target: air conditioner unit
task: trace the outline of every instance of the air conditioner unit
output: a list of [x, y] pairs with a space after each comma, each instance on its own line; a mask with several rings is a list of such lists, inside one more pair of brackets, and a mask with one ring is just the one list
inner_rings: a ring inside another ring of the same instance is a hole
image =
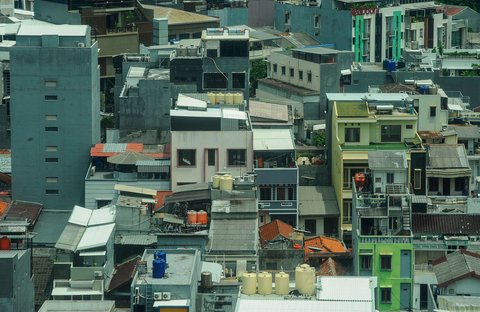
[[478, 238], [476, 236], [472, 236], [469, 238], [471, 242], [476, 242]]
[[421, 236], [421, 240], [423, 241], [427, 241], [428, 237], [426, 236]]
[[432, 240], [434, 241], [438, 241], [439, 237], [437, 235], [433, 235], [435, 236], [432, 236]]
[[154, 292], [154, 295], [153, 296], [155, 301], [163, 300], [163, 293], [161, 292]]
[[103, 276], [103, 272], [101, 271], [94, 271], [94, 277], [102, 277]]
[[163, 292], [162, 296], [162, 300], [170, 300], [171, 298], [171, 292]]
[[76, 45], [79, 47], [85, 47], [85, 43], [81, 42], [80, 42]]

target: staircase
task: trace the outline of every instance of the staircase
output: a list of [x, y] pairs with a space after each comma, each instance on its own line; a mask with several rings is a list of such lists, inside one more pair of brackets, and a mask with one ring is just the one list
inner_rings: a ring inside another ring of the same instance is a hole
[[154, 301], [153, 288], [151, 284], [147, 284], [146, 286], [145, 299], [145, 312], [153, 312], [153, 305]]

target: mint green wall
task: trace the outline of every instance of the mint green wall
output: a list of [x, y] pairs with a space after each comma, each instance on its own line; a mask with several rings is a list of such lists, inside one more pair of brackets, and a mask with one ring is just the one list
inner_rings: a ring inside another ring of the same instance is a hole
[[[377, 298], [376, 296], [378, 311], [400, 311], [400, 283], [407, 283], [411, 285], [410, 288], [412, 292], [413, 288], [414, 256], [413, 244], [403, 243], [359, 243], [358, 246], [356, 261], [356, 268], [360, 268], [359, 260], [361, 255], [372, 254], [372, 276], [376, 276], [378, 279]], [[412, 256], [411, 261], [410, 278], [401, 278], [400, 272], [401, 264], [401, 250], [410, 250]], [[392, 271], [385, 271], [380, 269], [380, 255], [392, 254]], [[388, 286], [392, 288], [391, 303], [389, 304], [381, 304], [381, 293], [380, 288]], [[412, 293], [410, 298], [413, 298]], [[359, 272], [356, 272], [359, 276]]]

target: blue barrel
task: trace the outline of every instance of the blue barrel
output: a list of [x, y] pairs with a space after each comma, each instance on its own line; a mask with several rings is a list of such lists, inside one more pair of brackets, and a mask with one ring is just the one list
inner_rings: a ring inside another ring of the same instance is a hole
[[153, 278], [163, 278], [165, 274], [166, 268], [166, 262], [162, 259], [154, 259], [152, 265], [152, 274]]
[[166, 252], [164, 251], [156, 251], [155, 253], [155, 257], [153, 258], [158, 259], [163, 259], [167, 264]]
[[388, 69], [388, 65], [390, 61], [389, 59], [384, 59], [383, 62], [383, 69], [386, 70]]
[[393, 60], [389, 60], [388, 65], [388, 69], [387, 67], [388, 72], [391, 72], [396, 71], [396, 62]]
[[428, 94], [429, 92], [429, 86], [427, 85], [420, 85], [419, 89], [419, 93], [422, 94]]

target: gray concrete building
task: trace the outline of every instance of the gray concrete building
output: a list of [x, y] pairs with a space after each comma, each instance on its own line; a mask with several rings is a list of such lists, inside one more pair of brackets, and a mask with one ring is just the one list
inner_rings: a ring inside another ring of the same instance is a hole
[[98, 48], [96, 42], [92, 44], [90, 36], [90, 26], [37, 26], [21, 25], [17, 35], [17, 45], [11, 49], [11, 105], [12, 151], [16, 156], [12, 161], [12, 173], [14, 181], [12, 185], [12, 195], [16, 199], [38, 202], [43, 204], [49, 209], [71, 209], [74, 205], [83, 203], [83, 189], [85, 173], [89, 165], [89, 148], [100, 140], [100, 129]]
[[30, 250], [26, 250], [1, 250], [0, 253], [0, 278], [2, 285], [0, 288], [0, 311], [5, 312], [34, 312], [34, 290], [33, 277], [31, 273], [31, 261]]

